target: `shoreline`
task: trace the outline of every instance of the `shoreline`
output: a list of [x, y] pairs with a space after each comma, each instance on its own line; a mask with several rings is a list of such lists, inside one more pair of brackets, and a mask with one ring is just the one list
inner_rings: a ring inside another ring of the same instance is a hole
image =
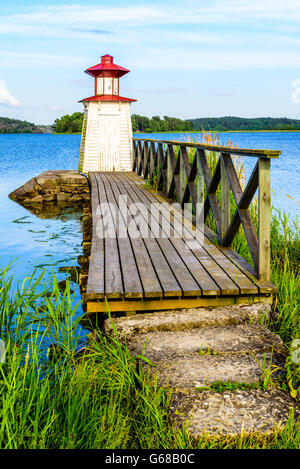
[[[228, 131], [220, 130], [197, 130], [182, 131], [180, 130], [176, 131], [172, 131], [142, 132], [133, 132], [133, 134], [141, 135], [148, 134], [176, 134], [180, 133], [184, 134], [197, 133], [209, 132], [218, 133], [285, 133], [287, 132], [292, 133], [296, 133], [300, 132], [300, 128], [299, 130], [226, 130]], [[81, 132], [69, 133], [68, 132], [64, 133], [28, 133], [26, 132], [22, 133], [18, 132], [16, 133], [4, 133], [0, 134], [0, 135], [52, 135], [56, 136], [63, 135], [81, 135]]]
[[141, 135], [148, 134], [163, 134], [176, 133], [174, 134], [181, 133], [186, 133], [184, 134], [193, 133], [213, 132], [216, 133], [268, 133], [275, 132], [273, 133], [294, 132], [300, 132], [300, 128], [299, 130], [229, 130], [225, 131], [213, 130], [201, 130], [179, 131], [168, 131], [146, 132], [133, 132], [133, 134], [143, 134]]

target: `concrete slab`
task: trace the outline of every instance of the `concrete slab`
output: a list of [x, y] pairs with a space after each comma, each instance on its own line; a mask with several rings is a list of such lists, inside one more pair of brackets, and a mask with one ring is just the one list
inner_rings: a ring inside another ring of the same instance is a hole
[[204, 434], [217, 435], [215, 434], [228, 435], [250, 434], [257, 432], [261, 434], [269, 434], [278, 428], [283, 427], [286, 423], [290, 412], [294, 409], [296, 419], [299, 415], [299, 410], [292, 398], [287, 394], [275, 388], [264, 391], [260, 390], [238, 391], [240, 390], [220, 393], [209, 391], [201, 391], [203, 392], [192, 391], [184, 393], [182, 392], [175, 394], [171, 407], [171, 414], [176, 424], [181, 427], [184, 423], [194, 437]]

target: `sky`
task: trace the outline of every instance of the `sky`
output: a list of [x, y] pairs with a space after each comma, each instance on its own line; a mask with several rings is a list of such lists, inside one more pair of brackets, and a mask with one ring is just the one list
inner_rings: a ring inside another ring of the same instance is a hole
[[120, 95], [139, 100], [131, 107], [132, 113], [144, 115], [175, 116], [181, 118], [231, 116], [252, 117], [266, 116], [300, 118], [300, 0], [167, 0], [153, 1], [133, 0], [129, 1], [111, 0], [26, 0], [0, 0], [0, 116], [22, 119], [39, 124], [50, 124], [60, 116], [82, 110], [82, 105], [78, 101], [93, 94], [93, 78], [84, 73], [85, 69], [100, 62], [101, 56], [107, 53], [113, 56], [116, 63], [132, 71], [120, 79]]

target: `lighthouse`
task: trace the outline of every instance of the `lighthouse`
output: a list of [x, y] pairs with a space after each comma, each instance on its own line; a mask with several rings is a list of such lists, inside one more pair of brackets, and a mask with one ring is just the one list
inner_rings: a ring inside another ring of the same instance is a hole
[[120, 96], [119, 91], [119, 79], [130, 71], [114, 63], [113, 57], [107, 54], [101, 57], [101, 63], [87, 69], [85, 72], [94, 78], [94, 95], [80, 101], [84, 106], [84, 114], [79, 161], [79, 170], [84, 172], [95, 171], [132, 171], [132, 130], [130, 110], [130, 103], [137, 100]]

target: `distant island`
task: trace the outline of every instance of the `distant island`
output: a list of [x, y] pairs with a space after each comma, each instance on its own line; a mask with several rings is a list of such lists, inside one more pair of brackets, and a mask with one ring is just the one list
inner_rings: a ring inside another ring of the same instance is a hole
[[187, 121], [193, 123], [193, 129], [221, 131], [252, 131], [275, 130], [279, 131], [292, 130], [300, 130], [300, 120], [296, 119], [263, 117], [255, 118], [247, 118], [227, 116], [226, 117], [214, 118], [200, 118], [190, 119]]
[[25, 121], [14, 119], [4, 117], [0, 117], [0, 134], [28, 133], [51, 133], [52, 131], [51, 126], [42, 125], [38, 125]]
[[[217, 132], [232, 131], [300, 131], [300, 119], [278, 118], [247, 118], [228, 116], [216, 118], [202, 118], [188, 119], [184, 120], [174, 117], [165, 116], [162, 118], [158, 116], [150, 117], [132, 114], [132, 127], [134, 132], [144, 132], [148, 133], [161, 132], [215, 131]], [[49, 133], [68, 134], [81, 133], [83, 118], [83, 113], [76, 112], [71, 115], [65, 115], [58, 119], [51, 125], [38, 125], [25, 121], [14, 119], [0, 117], [0, 134], [25, 133]]]

